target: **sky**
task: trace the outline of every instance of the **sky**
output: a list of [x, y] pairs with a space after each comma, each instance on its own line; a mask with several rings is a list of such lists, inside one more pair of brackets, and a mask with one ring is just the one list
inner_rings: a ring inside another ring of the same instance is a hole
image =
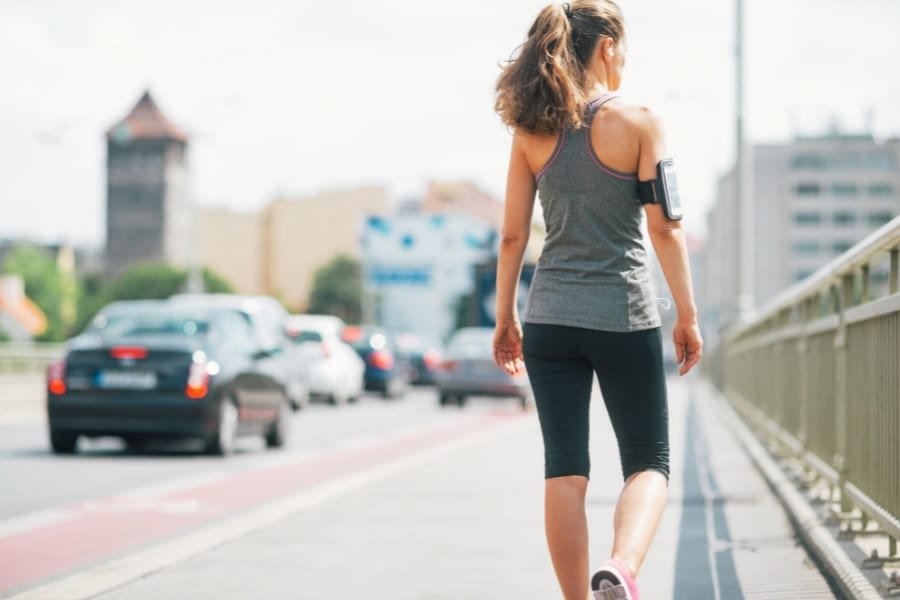
[[[105, 192], [105, 130], [125, 115], [148, 87], [166, 114], [190, 134], [192, 193], [198, 203], [252, 212], [279, 194], [301, 194], [366, 185], [385, 185], [398, 200], [420, 196], [431, 179], [468, 179], [502, 199], [511, 136], [492, 110], [498, 63], [508, 58], [545, 2], [528, 0], [257, 0], [253, 3], [215, 0], [0, 0], [0, 236], [98, 245], [103, 243]], [[745, 0], [747, 67], [747, 132], [751, 142], [784, 142], [794, 135], [822, 133], [836, 123], [849, 132], [871, 130], [878, 138], [900, 136], [900, 73], [893, 61], [900, 55], [900, 1], [890, 0]], [[628, 31], [628, 59], [621, 93], [627, 100], [649, 105], [662, 115], [686, 205], [686, 227], [702, 236], [717, 179], [734, 157], [734, 5], [726, 0], [621, 0]]]

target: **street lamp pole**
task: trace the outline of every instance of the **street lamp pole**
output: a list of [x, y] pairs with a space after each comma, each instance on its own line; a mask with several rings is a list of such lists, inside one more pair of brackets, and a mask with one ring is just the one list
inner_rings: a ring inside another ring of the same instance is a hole
[[751, 156], [747, 150], [745, 135], [744, 4], [743, 0], [736, 0], [735, 9], [736, 42], [735, 47], [735, 124], [736, 146], [734, 180], [735, 208], [734, 212], [736, 240], [735, 267], [734, 271], [737, 280], [734, 316], [737, 322], [744, 322], [751, 318], [754, 308], [754, 273], [753, 250], [754, 217], [752, 199], [752, 179]]

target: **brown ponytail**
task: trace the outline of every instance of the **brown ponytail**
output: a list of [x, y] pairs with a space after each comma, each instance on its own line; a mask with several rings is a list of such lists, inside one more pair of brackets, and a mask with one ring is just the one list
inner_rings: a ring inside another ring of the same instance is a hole
[[576, 128], [583, 126], [587, 77], [586, 69], [599, 39], [605, 35], [617, 42], [624, 36], [624, 23], [620, 9], [613, 0], [577, 0], [571, 3], [548, 5], [542, 10], [529, 30], [525, 43], [518, 48], [513, 58], [504, 65], [496, 87], [497, 94], [495, 108], [503, 122], [514, 129], [534, 134], [555, 134], [569, 126]]

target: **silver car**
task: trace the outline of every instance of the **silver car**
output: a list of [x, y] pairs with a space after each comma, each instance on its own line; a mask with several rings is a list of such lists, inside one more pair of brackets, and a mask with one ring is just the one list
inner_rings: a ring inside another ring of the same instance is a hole
[[531, 388], [526, 375], [511, 376], [495, 365], [493, 357], [493, 328], [474, 327], [459, 330], [452, 336], [447, 346], [446, 359], [441, 373], [437, 380], [440, 404], [443, 406], [453, 404], [463, 406], [468, 396], [514, 397], [519, 399], [524, 410], [531, 400]]

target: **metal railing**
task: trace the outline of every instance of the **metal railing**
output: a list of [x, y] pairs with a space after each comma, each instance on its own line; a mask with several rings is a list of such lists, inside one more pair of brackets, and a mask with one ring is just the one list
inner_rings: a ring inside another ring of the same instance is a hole
[[12, 375], [41, 373], [51, 361], [62, 356], [64, 347], [60, 344], [33, 342], [5, 342], [0, 344], [0, 375]]
[[899, 216], [803, 281], [785, 291], [761, 309], [751, 321], [736, 326], [723, 337], [722, 352], [725, 395], [743, 417], [763, 436], [832, 484], [833, 498], [840, 499], [842, 513], [857, 509], [864, 518], [876, 521], [890, 538], [889, 554], [895, 557], [900, 530], [900, 332], [900, 220]]

